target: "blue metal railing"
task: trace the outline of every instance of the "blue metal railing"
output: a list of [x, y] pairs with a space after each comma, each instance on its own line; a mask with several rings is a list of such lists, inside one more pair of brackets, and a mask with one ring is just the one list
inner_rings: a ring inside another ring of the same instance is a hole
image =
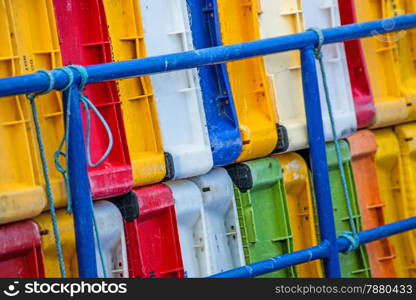
[[[325, 259], [332, 250], [336, 253], [346, 251], [350, 245], [350, 241], [343, 237], [339, 237], [336, 242], [335, 252], [328, 241], [322, 241], [319, 245], [273, 258], [262, 261], [211, 276], [211, 278], [242, 278], [253, 277], [264, 274], [269, 273], [278, 269], [282, 269], [293, 265], [307, 262], [319, 259]], [[401, 233], [415, 228], [416, 224], [416, 216], [408, 219], [382, 226], [369, 230], [358, 233], [360, 245], [370, 242], [392, 235]]]
[[[92, 83], [185, 69], [285, 51], [301, 50], [304, 93], [313, 180], [314, 182], [321, 240], [321, 244], [311, 248], [284, 255], [215, 275], [212, 277], [250, 277], [266, 273], [292, 265], [318, 259], [324, 259], [326, 277], [340, 277], [338, 253], [347, 249], [351, 243], [345, 238], [336, 238], [325, 148], [318, 82], [313, 48], [318, 42], [318, 37], [313, 31], [227, 46], [223, 46], [160, 56], [120, 62], [87, 66], [88, 83]], [[89, 204], [90, 198], [80, 109], [71, 115], [71, 128], [69, 162], [70, 183], [73, 200], [75, 228], [80, 277], [97, 277], [92, 225]], [[372, 35], [408, 29], [416, 26], [416, 13], [393, 18], [326, 29], [322, 31], [327, 44], [365, 37]], [[49, 77], [42, 73], [33, 74], [0, 79], [0, 97], [46, 90], [49, 85]], [[362, 244], [405, 231], [416, 228], [416, 217], [408, 219], [359, 233], [359, 239]], [[51, 74], [55, 77], [54, 89], [62, 89], [70, 82], [66, 73], [60, 70], [53, 70]], [[74, 85], [78, 85], [81, 75], [74, 70]], [[77, 99], [73, 99], [74, 105], [78, 105]]]

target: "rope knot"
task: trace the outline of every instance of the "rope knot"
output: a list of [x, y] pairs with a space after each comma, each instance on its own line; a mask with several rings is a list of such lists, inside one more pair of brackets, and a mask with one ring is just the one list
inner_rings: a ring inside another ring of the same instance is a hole
[[314, 51], [314, 52], [316, 59], [322, 59], [322, 47], [324, 43], [325, 39], [323, 33], [321, 29], [312, 27], [312, 28], [307, 29], [306, 31], [310, 31], [316, 33], [316, 34], [318, 37], [318, 44], [315, 46]]
[[352, 252], [357, 249], [360, 245], [359, 237], [356, 233], [350, 232], [343, 232], [341, 235], [341, 237], [343, 237], [347, 239], [350, 243], [350, 244], [347, 250], [342, 253], [347, 254], [348, 254]]
[[33, 102], [37, 96], [46, 94], [50, 92], [54, 88], [55, 82], [55, 77], [53, 76], [51, 71], [43, 69], [41, 69], [37, 71], [37, 73], [44, 74], [48, 76], [48, 81], [49, 83], [48, 88], [42, 91], [38, 92], [31, 93], [27, 95], [27, 98], [31, 101], [29, 102]]

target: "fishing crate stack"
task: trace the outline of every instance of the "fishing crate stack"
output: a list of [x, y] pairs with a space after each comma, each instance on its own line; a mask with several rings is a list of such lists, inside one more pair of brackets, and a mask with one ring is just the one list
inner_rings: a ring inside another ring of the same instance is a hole
[[[99, 277], [172, 278], [206, 277], [242, 266], [314, 246], [320, 242], [319, 229], [309, 155], [300, 52], [291, 51], [184, 70], [86, 85], [82, 92], [94, 108], [81, 105], [88, 153], [88, 175], [96, 228], [95, 241]], [[90, 65], [115, 62], [246, 42], [304, 32], [309, 28], [327, 28], [403, 15], [416, 12], [415, 0], [0, 0], [0, 77], [16, 76], [71, 65]], [[322, 56], [325, 75], [318, 71], [328, 166], [337, 236], [345, 232], [366, 230], [416, 215], [416, 28], [404, 31], [322, 46]], [[63, 277], [62, 266], [66, 277], [79, 277], [73, 217], [65, 172], [65, 157], [59, 149], [64, 135], [66, 113], [60, 91], [54, 91], [37, 98], [38, 127], [31, 112], [31, 103], [24, 94], [0, 100], [0, 277]], [[410, 231], [376, 241], [339, 255], [342, 276], [350, 278], [390, 277], [416, 277], [416, 231]], [[312, 261], [260, 276], [279, 278], [325, 277], [322, 261]], [[36, 138], [38, 128], [43, 138], [45, 161]], [[53, 196], [55, 210], [49, 206], [49, 191]], [[44, 176], [45, 162], [49, 180]], [[326, 91], [331, 105], [324, 100]]]

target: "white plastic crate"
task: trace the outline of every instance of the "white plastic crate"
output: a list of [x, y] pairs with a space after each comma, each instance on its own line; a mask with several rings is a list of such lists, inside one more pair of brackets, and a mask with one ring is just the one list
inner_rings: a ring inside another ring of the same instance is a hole
[[[105, 260], [107, 277], [113, 278], [128, 277], [128, 268], [126, 242], [124, 231], [123, 219], [121, 213], [116, 205], [108, 201], [96, 201], [94, 204], [94, 210], [97, 222], [100, 239]], [[97, 267], [99, 276], [103, 278], [103, 270], [96, 241], [96, 249]]]
[[[175, 172], [174, 178], [183, 178], [200, 175], [209, 171], [213, 167], [212, 155], [208, 136], [204, 110], [197, 71], [193, 69], [155, 75], [151, 77], [154, 89], [164, 149], [172, 155]], [[190, 31], [188, 14], [185, 1], [181, 0], [140, 0], [147, 52], [148, 56], [154, 56], [185, 51], [193, 49], [192, 36]]]
[[210, 268], [209, 265], [209, 249], [207, 245], [207, 234], [205, 218], [203, 212], [203, 201], [201, 193], [196, 184], [187, 180], [180, 180], [168, 183], [168, 185], [172, 190], [175, 203], [175, 207], [182, 255], [186, 277], [202, 277], [208, 273]]
[[[322, 46], [325, 66], [334, 115], [336, 122], [337, 133], [339, 137], [345, 137], [350, 135], [355, 131], [357, 126], [356, 117], [349, 76], [345, 51], [343, 43], [339, 43]], [[322, 29], [336, 27], [341, 25], [338, 5], [338, 0], [303, 0], [304, 20], [305, 28], [310, 28], [314, 27]], [[323, 85], [321, 76], [319, 76], [319, 82], [321, 101], [323, 109], [325, 136], [332, 140], [331, 128], [329, 120], [327, 107], [325, 102]], [[318, 64], [318, 72], [320, 73]]]
[[[279, 118], [279, 123], [287, 129], [289, 144], [287, 151], [303, 149], [308, 147], [302, 83], [301, 66], [299, 51], [291, 51], [265, 56], [266, 69], [272, 79], [276, 93], [277, 111]], [[309, 27], [325, 28], [339, 26], [340, 20], [338, 11], [337, 0], [260, 0], [261, 8], [259, 19], [261, 38], [267, 38], [302, 32]], [[339, 137], [345, 137], [351, 135], [356, 129], [356, 119], [346, 60], [345, 52], [343, 44], [331, 44], [323, 47], [325, 65], [336, 124], [337, 133]], [[325, 136], [328, 141], [333, 139], [323, 89], [322, 80], [318, 66], [319, 83], [324, 122]]]
[[233, 189], [233, 183], [227, 172], [224, 168], [216, 168], [207, 174], [190, 179], [197, 184], [202, 194], [203, 200], [204, 213], [207, 231], [208, 244], [211, 261], [209, 275], [239, 267], [245, 264], [244, 254], [236, 205]]

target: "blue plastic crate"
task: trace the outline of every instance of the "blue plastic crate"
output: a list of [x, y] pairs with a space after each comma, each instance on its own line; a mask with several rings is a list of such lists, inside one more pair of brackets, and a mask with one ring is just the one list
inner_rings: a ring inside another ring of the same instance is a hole
[[[198, 68], [205, 112], [214, 163], [214, 167], [223, 166], [232, 163], [239, 157], [242, 149], [242, 141], [233, 99], [226, 67], [224, 64], [217, 65], [205, 66]], [[220, 33], [214, 25], [218, 15], [215, 1], [209, 0], [196, 1], [190, 0], [186, 0], [191, 21], [192, 34], [194, 47], [199, 49], [220, 45]]]

